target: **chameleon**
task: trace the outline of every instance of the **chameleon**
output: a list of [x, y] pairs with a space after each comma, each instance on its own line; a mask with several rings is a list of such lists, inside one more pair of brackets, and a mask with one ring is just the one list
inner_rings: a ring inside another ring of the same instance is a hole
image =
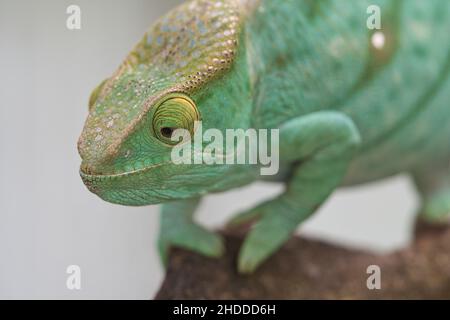
[[[81, 158], [80, 175], [87, 188], [105, 201], [130, 206], [162, 204], [157, 248], [165, 265], [172, 247], [181, 247], [209, 257], [219, 257], [224, 251], [223, 237], [197, 223], [193, 215], [205, 195], [241, 187], [257, 181], [270, 181], [285, 185], [283, 192], [254, 207], [234, 215], [227, 224], [230, 229], [249, 225], [237, 258], [237, 268], [240, 273], [252, 273], [288, 240], [300, 224], [312, 216], [336, 189], [359, 185], [403, 173], [411, 176], [420, 196], [421, 204], [417, 211], [417, 220], [440, 225], [448, 222], [450, 211], [450, 38], [450, 2], [446, 0], [344, 0], [192, 0], [182, 4], [155, 21], [113, 74], [94, 89], [89, 100], [89, 112], [77, 145]], [[261, 176], [258, 165], [238, 164], [175, 164], [171, 159], [171, 150], [181, 142], [171, 139], [178, 128], [194, 134], [198, 120], [206, 128], [213, 128], [222, 132], [230, 128], [278, 129], [280, 169], [275, 176]], [[368, 7], [374, 5], [380, 9], [381, 29], [368, 28]], [[373, 41], [376, 34], [384, 40], [380, 44]]]

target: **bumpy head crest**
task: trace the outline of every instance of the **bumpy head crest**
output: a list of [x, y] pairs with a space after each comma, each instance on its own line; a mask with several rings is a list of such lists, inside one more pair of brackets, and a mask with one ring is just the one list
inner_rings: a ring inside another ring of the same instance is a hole
[[136, 46], [113, 76], [103, 83], [95, 93], [95, 97], [81, 137], [79, 141], [79, 151], [87, 165], [94, 165], [113, 156], [122, 142], [134, 129], [151, 107], [167, 95], [176, 92], [191, 94], [213, 79], [219, 76], [232, 65], [236, 51], [239, 32], [240, 19], [237, 2], [229, 1], [194, 0], [178, 7], [156, 22]]

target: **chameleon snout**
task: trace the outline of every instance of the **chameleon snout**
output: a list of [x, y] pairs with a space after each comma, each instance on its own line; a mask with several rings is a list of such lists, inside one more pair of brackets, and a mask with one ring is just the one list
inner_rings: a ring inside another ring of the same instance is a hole
[[154, 177], [156, 169], [157, 171], [159, 166], [153, 167], [149, 167], [139, 170], [113, 174], [100, 174], [87, 165], [86, 163], [82, 163], [79, 173], [84, 184], [90, 192], [94, 193], [102, 199], [108, 202], [118, 204], [132, 206], [137, 206], [157, 204], [170, 200], [171, 196], [170, 190], [165, 190], [161, 185], [161, 180]]

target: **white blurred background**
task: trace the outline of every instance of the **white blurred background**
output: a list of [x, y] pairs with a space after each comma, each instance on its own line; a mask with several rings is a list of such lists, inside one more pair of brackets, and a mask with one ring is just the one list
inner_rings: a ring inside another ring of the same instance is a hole
[[[0, 153], [0, 298], [55, 299], [150, 299], [156, 293], [164, 275], [155, 249], [158, 221], [158, 206], [131, 208], [108, 204], [87, 191], [78, 175], [79, 158], [76, 143], [87, 113], [87, 100], [92, 89], [103, 79], [111, 74], [153, 21], [159, 16], [181, 1], [169, 0], [89, 0], [52, 0], [32, 1], [0, 0]], [[338, 191], [319, 213], [299, 230], [305, 234], [354, 247], [364, 248], [380, 252], [393, 250], [406, 245], [410, 239], [409, 230], [417, 203], [416, 196], [407, 177], [396, 177], [373, 185]], [[198, 216], [199, 221], [211, 227], [218, 227], [234, 212], [248, 207], [280, 190], [276, 185], [256, 184], [246, 188], [208, 197], [202, 206]], [[73, 3], [81, 7], [81, 30], [67, 30], [66, 25], [66, 8]], [[69, 290], [66, 286], [66, 267], [78, 264], [81, 268], [81, 290]]]

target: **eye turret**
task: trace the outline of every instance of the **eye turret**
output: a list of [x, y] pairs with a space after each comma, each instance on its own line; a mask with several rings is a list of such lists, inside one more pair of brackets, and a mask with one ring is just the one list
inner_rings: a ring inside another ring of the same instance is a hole
[[152, 126], [153, 134], [162, 142], [170, 145], [174, 145], [178, 143], [178, 141], [172, 141], [172, 136], [176, 129], [186, 129], [190, 134], [192, 136], [194, 132], [194, 127], [195, 121], [200, 121], [200, 115], [194, 102], [190, 98], [185, 95], [177, 94], [166, 99], [157, 106], [153, 114]]

